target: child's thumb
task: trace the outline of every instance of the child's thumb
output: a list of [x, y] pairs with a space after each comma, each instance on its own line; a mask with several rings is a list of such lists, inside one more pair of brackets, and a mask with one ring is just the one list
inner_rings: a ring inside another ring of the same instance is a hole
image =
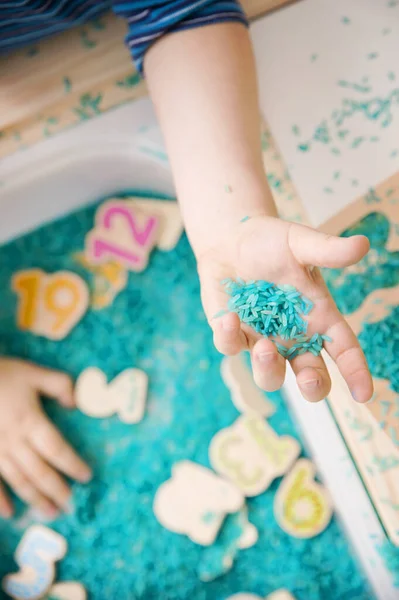
[[57, 371], [41, 367], [37, 365], [30, 365], [30, 380], [33, 386], [41, 393], [45, 396], [54, 399], [67, 408], [73, 408], [75, 405], [73, 389], [73, 383], [71, 379], [67, 374]]
[[347, 238], [330, 235], [318, 231], [301, 225], [293, 225], [290, 230], [289, 235], [289, 245], [297, 261], [304, 265], [332, 268], [342, 268], [356, 263], [363, 258], [368, 251], [370, 246], [368, 238], [362, 235], [356, 235]]

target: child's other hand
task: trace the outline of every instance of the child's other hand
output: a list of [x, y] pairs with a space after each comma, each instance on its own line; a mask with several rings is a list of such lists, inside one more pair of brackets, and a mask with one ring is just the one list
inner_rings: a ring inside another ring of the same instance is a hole
[[[306, 227], [286, 222], [273, 217], [260, 216], [242, 222], [219, 243], [201, 254], [198, 261], [202, 298], [207, 317], [214, 333], [214, 341], [217, 348], [222, 354], [233, 355], [245, 349], [250, 349], [255, 382], [264, 390], [271, 391], [280, 388], [284, 380], [286, 364], [273, 342], [257, 334], [249, 326], [241, 324], [237, 314], [231, 312], [214, 319], [215, 314], [227, 307], [228, 298], [221, 284], [222, 279], [240, 277], [245, 280], [266, 280], [278, 285], [291, 284], [315, 303], [309, 315], [309, 334], [318, 333], [330, 336], [333, 342], [325, 342], [326, 349], [336, 363], [346, 381], [353, 396], [359, 402], [365, 402], [371, 398], [373, 391], [372, 379], [367, 366], [366, 360], [355, 335], [337, 308], [322, 278], [318, 267], [340, 268], [356, 263], [367, 253], [369, 246], [367, 238], [363, 236], [344, 238], [329, 236]], [[306, 353], [295, 358], [291, 362], [301, 392], [309, 401], [319, 401], [328, 394], [331, 384], [327, 369], [322, 357]]]
[[[39, 393], [54, 399], [67, 408], [72, 408], [74, 404], [72, 382], [68, 376], [62, 373], [48, 370], [32, 364], [14, 360], [0, 359], [0, 478], [9, 485], [20, 498], [37, 509], [48, 518], [55, 518], [60, 510], [68, 510], [70, 491], [60, 472], [81, 482], [87, 482], [91, 477], [91, 470], [77, 455], [46, 416], [39, 401]], [[12, 504], [0, 482], [0, 517], [9, 518], [13, 513]]]

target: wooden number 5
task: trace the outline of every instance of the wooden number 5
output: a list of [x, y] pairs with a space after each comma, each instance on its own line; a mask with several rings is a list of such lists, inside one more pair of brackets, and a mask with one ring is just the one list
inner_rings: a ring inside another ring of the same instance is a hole
[[67, 548], [65, 539], [55, 532], [41, 525], [34, 525], [24, 535], [16, 551], [15, 558], [21, 570], [17, 573], [6, 576], [3, 581], [3, 589], [8, 595], [17, 600], [36, 600], [42, 597], [50, 589], [55, 577], [55, 568], [54, 563], [59, 560], [65, 555]]

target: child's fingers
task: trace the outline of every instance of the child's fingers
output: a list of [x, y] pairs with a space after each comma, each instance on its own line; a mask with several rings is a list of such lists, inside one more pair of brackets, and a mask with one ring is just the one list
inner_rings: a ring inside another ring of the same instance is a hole
[[218, 351], [226, 355], [234, 355], [247, 348], [247, 339], [240, 326], [240, 322], [237, 314], [226, 312], [227, 302], [227, 297], [219, 281], [223, 278], [221, 273], [212, 273], [208, 268], [203, 268], [199, 270], [201, 285], [201, 296], [202, 302], [206, 316], [214, 334], [214, 344]]
[[308, 265], [331, 268], [342, 268], [356, 263], [368, 252], [370, 245], [367, 237], [361, 235], [357, 235], [347, 238], [334, 236], [323, 233], [305, 226], [295, 224], [290, 227], [288, 239], [290, 248], [298, 262], [304, 265]]
[[291, 365], [296, 376], [298, 386], [304, 398], [311, 402], [317, 402], [325, 398], [329, 392], [331, 387], [331, 382], [329, 374], [322, 356], [315, 356], [308, 352], [295, 358], [291, 361]]
[[325, 343], [326, 349], [337, 365], [348, 386], [353, 397], [357, 402], [362, 403], [366, 402], [371, 399], [373, 392], [373, 381], [367, 363], [365, 356], [353, 331], [343, 317], [337, 312], [338, 318], [334, 324], [330, 326], [326, 333], [333, 341]]
[[198, 262], [198, 271], [200, 279], [201, 287], [200, 291], [202, 304], [208, 321], [213, 329], [213, 321], [216, 320], [221, 313], [226, 310], [228, 297], [224, 291], [220, 282], [223, 278], [226, 275], [218, 269], [213, 269], [208, 266], [208, 263], [204, 265]]
[[12, 517], [14, 511], [13, 510], [13, 506], [5, 490], [4, 491], [4, 487], [0, 482], [0, 517], [7, 519]]
[[20, 468], [11, 457], [6, 456], [2, 456], [0, 460], [0, 471], [3, 478], [19, 497], [25, 502], [33, 506], [43, 514], [50, 518], [56, 518], [58, 511], [52, 502], [45, 497], [26, 476]]
[[32, 429], [29, 437], [29, 441], [32, 448], [38, 452], [44, 460], [57, 469], [73, 479], [85, 483], [89, 481], [92, 475], [91, 470], [86, 463], [82, 460], [65, 440], [55, 426], [42, 414]]
[[247, 347], [247, 342], [246, 337], [242, 330], [239, 318], [236, 313], [228, 313], [213, 320], [212, 327], [214, 334], [214, 344], [218, 351], [226, 355], [235, 355]]
[[58, 507], [63, 510], [67, 510], [71, 492], [63, 478], [52, 468], [25, 442], [21, 442], [13, 449], [13, 456], [16, 462], [25, 475], [45, 497], [51, 501]]
[[279, 389], [283, 384], [285, 376], [286, 361], [278, 352], [274, 343], [268, 339], [264, 338], [257, 341], [254, 346], [251, 353], [252, 366], [255, 383], [262, 389], [270, 392]]
[[29, 369], [29, 376], [32, 386], [46, 396], [56, 400], [63, 406], [68, 408], [72, 408], [75, 406], [73, 390], [73, 383], [71, 379], [67, 374], [57, 371], [41, 367], [37, 365], [28, 363], [25, 367]]

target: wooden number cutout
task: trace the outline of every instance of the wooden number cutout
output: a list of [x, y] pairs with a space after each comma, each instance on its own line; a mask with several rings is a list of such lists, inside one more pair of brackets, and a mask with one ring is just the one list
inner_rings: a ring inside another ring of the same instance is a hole
[[321, 533], [328, 525], [332, 516], [332, 510], [329, 496], [324, 487], [314, 481], [315, 469], [312, 463], [306, 459], [300, 459], [281, 483], [275, 497], [274, 506], [275, 517], [281, 528], [294, 537], [303, 538], [312, 538]]
[[61, 582], [63, 583], [58, 583], [52, 586], [44, 600], [86, 600], [87, 596], [85, 588], [79, 583], [75, 582]]
[[86, 237], [86, 256], [89, 262], [95, 264], [116, 260], [126, 268], [133, 271], [141, 271], [145, 269], [148, 263], [149, 255], [156, 242], [159, 223], [158, 217], [146, 214], [128, 205], [125, 201], [117, 200], [110, 200], [101, 205], [96, 214], [95, 225], [94, 229], [90, 231]]
[[173, 200], [166, 200], [150, 198], [131, 197], [125, 202], [134, 209], [150, 215], [154, 215], [160, 219], [160, 225], [156, 245], [159, 250], [164, 251], [171, 251], [177, 244], [183, 232], [183, 222], [177, 202]]
[[125, 267], [116, 261], [111, 261], [104, 263], [95, 265], [90, 263], [84, 253], [77, 253], [74, 257], [78, 263], [86, 269], [92, 275], [91, 296], [91, 305], [93, 309], [100, 310], [111, 305], [118, 294], [126, 287], [128, 278], [128, 273]]
[[[295, 600], [294, 596], [288, 591], [284, 589], [281, 589], [274, 592], [268, 596], [265, 600]], [[242, 592], [229, 597], [227, 600], [263, 600], [258, 596], [251, 593]]]
[[75, 274], [67, 271], [61, 271], [51, 274], [47, 274], [39, 269], [31, 269], [18, 272], [12, 277], [12, 288], [17, 293], [19, 300], [17, 312], [17, 324], [19, 328], [55, 340], [63, 339], [79, 321], [87, 310], [89, 302], [89, 294], [87, 286], [83, 280]]
[[214, 473], [209, 469], [193, 462], [186, 460], [175, 464], [172, 470], [172, 477], [161, 485], [156, 493], [154, 501], [154, 514], [161, 525], [173, 532], [186, 535], [197, 544], [208, 546], [214, 542], [225, 517], [229, 513], [236, 513], [244, 506], [244, 497], [237, 488]]
[[148, 384], [148, 376], [144, 371], [137, 369], [127, 369], [123, 371], [108, 384], [105, 374], [98, 368], [89, 368], [81, 373], [76, 383], [75, 394], [77, 407], [87, 415], [97, 418], [105, 418], [117, 413], [121, 421], [128, 424], [138, 423], [144, 416]]
[[300, 454], [300, 447], [298, 442], [290, 436], [278, 436], [274, 430], [260, 417], [256, 415], [243, 415], [237, 419], [233, 425], [218, 432], [211, 441], [209, 455], [211, 464], [216, 471], [231, 481], [248, 497], [261, 494], [268, 488], [274, 479], [286, 473]]
[[34, 525], [27, 530], [16, 550], [15, 559], [20, 569], [18, 573], [7, 575], [3, 580], [3, 589], [10, 596], [16, 600], [37, 600], [43, 597], [52, 586], [55, 576], [55, 563], [65, 556], [67, 549], [66, 541], [62, 536], [50, 529], [41, 525]]

